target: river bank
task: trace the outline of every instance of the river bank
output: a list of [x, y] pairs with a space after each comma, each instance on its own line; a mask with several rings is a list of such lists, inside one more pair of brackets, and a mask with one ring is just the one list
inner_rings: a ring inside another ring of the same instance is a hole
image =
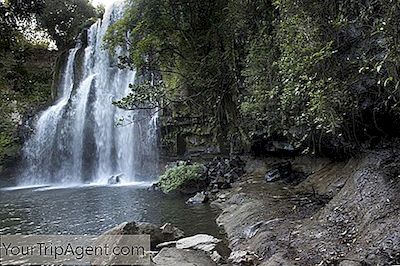
[[264, 266], [281, 265], [394, 265], [400, 263], [400, 230], [398, 220], [400, 209], [398, 177], [398, 151], [390, 150], [374, 150], [343, 162], [334, 162], [327, 159], [315, 159], [304, 157], [299, 157], [290, 161], [294, 170], [303, 172], [307, 176], [300, 182], [291, 183], [284, 180], [269, 183], [265, 182], [265, 175], [277, 162], [288, 161], [283, 159], [247, 160], [246, 173], [235, 183], [231, 189], [220, 191], [211, 205], [222, 209], [216, 222], [225, 230], [232, 252], [231, 257], [236, 259], [237, 265], [255, 265], [260, 264]]

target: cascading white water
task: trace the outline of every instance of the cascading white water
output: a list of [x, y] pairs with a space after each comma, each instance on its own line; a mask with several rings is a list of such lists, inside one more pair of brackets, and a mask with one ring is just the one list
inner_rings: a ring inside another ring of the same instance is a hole
[[[129, 85], [135, 82], [135, 71], [119, 69], [116, 65], [116, 59], [110, 56], [109, 52], [103, 48], [103, 38], [109, 26], [123, 15], [123, 4], [115, 4], [106, 11], [104, 18], [90, 27], [85, 38], [69, 51], [67, 62], [64, 67], [59, 88], [60, 96], [57, 102], [41, 114], [37, 120], [34, 133], [24, 147], [25, 168], [20, 178], [20, 185], [56, 184], [105, 183], [111, 175], [123, 174], [128, 182], [153, 178], [157, 173], [157, 114], [153, 110], [127, 111], [121, 110], [112, 105], [113, 99], [119, 99], [128, 94], [130, 90]], [[133, 122], [123, 126], [117, 126], [116, 121], [122, 117], [134, 117]]]

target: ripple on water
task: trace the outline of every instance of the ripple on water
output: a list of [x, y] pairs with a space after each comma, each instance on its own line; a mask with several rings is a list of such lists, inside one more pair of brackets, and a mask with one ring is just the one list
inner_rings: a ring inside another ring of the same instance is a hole
[[47, 189], [40, 191], [32, 189], [1, 191], [0, 196], [0, 205], [5, 207], [0, 208], [0, 233], [7, 234], [23, 233], [28, 234], [57, 234], [61, 233], [70, 234], [99, 234], [123, 222], [132, 221], [142, 221], [160, 224], [170, 222], [183, 229], [188, 235], [199, 232], [211, 234], [217, 236], [219, 230], [214, 221], [217, 212], [206, 206], [201, 206], [193, 208], [186, 205], [183, 198], [171, 196], [166, 196], [161, 193], [148, 191], [144, 188], [140, 188], [129, 186], [111, 187], [91, 186], [52, 190]]

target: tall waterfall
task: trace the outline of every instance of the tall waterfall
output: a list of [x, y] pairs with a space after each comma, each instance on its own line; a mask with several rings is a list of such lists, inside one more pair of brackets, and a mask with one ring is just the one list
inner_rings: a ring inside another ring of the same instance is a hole
[[[117, 59], [112, 57], [103, 47], [103, 38], [109, 26], [123, 15], [123, 8], [122, 4], [113, 4], [106, 12], [103, 19], [91, 26], [74, 48], [69, 51], [67, 61], [63, 67], [59, 88], [59, 98], [55, 104], [40, 114], [37, 118], [33, 135], [26, 143], [23, 150], [25, 163], [24, 170], [20, 177], [20, 185], [99, 183], [106, 183], [110, 175], [123, 174], [128, 182], [152, 178], [156, 175], [157, 161], [157, 114], [154, 110], [128, 111], [121, 110], [112, 105], [112, 101], [127, 95], [130, 91], [129, 84], [135, 82], [135, 71], [124, 70], [117, 68]], [[117, 121], [124, 117], [130, 117], [130, 121], [126, 121], [118, 127]]]

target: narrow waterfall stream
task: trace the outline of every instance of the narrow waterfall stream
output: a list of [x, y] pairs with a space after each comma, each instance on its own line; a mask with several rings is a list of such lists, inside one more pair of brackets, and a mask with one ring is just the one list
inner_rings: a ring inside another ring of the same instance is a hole
[[[24, 147], [24, 169], [18, 181], [20, 186], [35, 185], [63, 185], [89, 183], [106, 184], [109, 178], [114, 175], [123, 174], [122, 182], [129, 183], [137, 181], [151, 181], [157, 176], [157, 114], [152, 110], [144, 110], [127, 112], [119, 109], [112, 105], [113, 100], [119, 99], [128, 94], [130, 90], [129, 85], [135, 82], [135, 71], [118, 69], [116, 56], [112, 57], [103, 47], [103, 38], [109, 26], [123, 15], [123, 4], [117, 3], [107, 9], [103, 19], [98, 21], [87, 30], [87, 34], [83, 34], [75, 47], [68, 52], [67, 61], [63, 67], [59, 87], [59, 97], [57, 102], [39, 115], [35, 124], [34, 133]], [[117, 121], [124, 117], [130, 117], [130, 121], [121, 126], [117, 126]]]

